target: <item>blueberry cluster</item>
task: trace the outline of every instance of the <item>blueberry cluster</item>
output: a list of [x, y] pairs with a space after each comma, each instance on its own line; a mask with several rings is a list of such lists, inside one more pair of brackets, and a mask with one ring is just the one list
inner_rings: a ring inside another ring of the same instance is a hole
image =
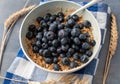
[[[68, 15], [66, 19], [65, 16], [63, 12], [59, 12], [56, 14], [51, 15], [53, 14], [48, 13], [43, 17], [37, 17], [36, 20], [40, 25], [38, 28], [33, 24], [29, 25], [28, 30], [28, 31], [26, 34], [26, 38], [31, 41], [32, 51], [35, 53], [39, 53], [39, 55], [43, 57], [45, 62], [45, 63], [50, 64], [54, 64], [53, 66], [54, 70], [58, 70], [57, 71], [61, 70], [61, 66], [59, 65], [60, 63], [64, 66], [69, 66], [70, 68], [74, 68], [78, 66], [79, 66], [78, 61], [84, 63], [86, 63], [89, 59], [89, 57], [93, 54], [92, 49], [93, 45], [94, 47], [96, 43], [94, 39], [93, 40], [89, 40], [90, 35], [89, 34], [88, 32], [82, 32], [82, 29], [86, 28], [90, 28], [91, 27], [91, 23], [87, 20], [84, 21], [84, 23], [78, 23], [78, 22], [80, 19], [81, 18], [77, 15], [69, 16]], [[72, 62], [71, 60], [72, 58]]]

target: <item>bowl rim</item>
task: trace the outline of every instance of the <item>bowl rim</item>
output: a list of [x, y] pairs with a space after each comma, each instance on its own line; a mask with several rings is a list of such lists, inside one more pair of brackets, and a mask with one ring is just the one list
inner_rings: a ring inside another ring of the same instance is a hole
[[96, 25], [99, 31], [98, 31], [100, 35], [99, 36], [98, 46], [96, 50], [96, 52], [94, 52], [94, 56], [91, 57], [88, 62], [85, 63], [80, 66], [77, 67], [69, 70], [61, 71], [56, 71], [47, 69], [43, 67], [42, 67], [33, 61], [28, 55], [25, 51], [23, 46], [22, 45], [22, 38], [21, 37], [22, 33], [20, 32], [22, 32], [22, 28], [25, 21], [30, 14], [35, 10], [36, 10], [36, 8], [40, 7], [40, 6], [48, 4], [54, 2], [66, 2], [71, 4], [75, 4], [77, 6], [83, 6], [78, 3], [71, 1], [64, 1], [56, 0], [54, 1], [50, 1], [42, 3], [37, 6], [30, 11], [26, 16], [22, 22], [19, 32], [19, 37], [20, 47], [21, 47], [24, 54], [30, 62], [36, 66], [40, 69], [44, 70], [48, 72], [57, 73], [69, 73], [77, 71], [83, 68], [89, 64], [95, 57], [96, 56], [98, 51], [99, 51], [100, 43], [101, 43], [101, 39], [100, 26], [99, 26], [97, 21], [93, 15], [89, 10], [85, 9], [86, 12], [88, 12], [97, 24], [98, 25]]

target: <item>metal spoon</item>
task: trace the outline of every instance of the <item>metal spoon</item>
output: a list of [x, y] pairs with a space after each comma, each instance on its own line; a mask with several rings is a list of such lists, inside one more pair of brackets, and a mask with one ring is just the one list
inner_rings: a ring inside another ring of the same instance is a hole
[[78, 9], [69, 16], [71, 16], [87, 8], [100, 1], [103, 1], [101, 0], [93, 0], [91, 1], [87, 4]]

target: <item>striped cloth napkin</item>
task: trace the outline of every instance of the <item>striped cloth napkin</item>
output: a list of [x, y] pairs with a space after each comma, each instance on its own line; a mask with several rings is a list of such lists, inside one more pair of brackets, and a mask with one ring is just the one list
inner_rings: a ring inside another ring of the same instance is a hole
[[[49, 73], [40, 69], [35, 66], [26, 58], [21, 49], [20, 49], [18, 53], [18, 54], [9, 68], [6, 73], [6, 77], [8, 78], [17, 79], [25, 81], [31, 80], [35, 81], [39, 81], [39, 82], [43, 81], [47, 79], [47, 80], [56, 78], [58, 75], [62, 75], [61, 74], [57, 74]], [[102, 36], [101, 45], [99, 51], [96, 56], [89, 65], [88, 65], [82, 69], [72, 74], [80, 74], [80, 78], [82, 75], [83, 79], [84, 77], [88, 79], [89, 83], [87, 84], [92, 84], [92, 80], [96, 72], [97, 68], [97, 66], [99, 62], [100, 55], [104, 54], [101, 52], [100, 51], [101, 48], [104, 43], [104, 41], [106, 34], [107, 28], [109, 28], [110, 20], [110, 15], [111, 11], [107, 4], [101, 2], [99, 3], [98, 3], [88, 8], [89, 11], [91, 11], [97, 20], [99, 24], [101, 31], [101, 36], [102, 34], [101, 38]], [[25, 83], [13, 82], [15, 81], [4, 80], [3, 84], [23, 84]], [[87, 3], [87, 2], [78, 2], [82, 5], [88, 4]], [[100, 54], [101, 53], [103, 54]]]

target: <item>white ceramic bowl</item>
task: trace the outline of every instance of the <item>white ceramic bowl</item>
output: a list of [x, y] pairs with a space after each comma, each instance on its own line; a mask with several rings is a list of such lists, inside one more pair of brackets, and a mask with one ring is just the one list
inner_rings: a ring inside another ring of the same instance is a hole
[[53, 13], [51, 14], [56, 13], [60, 11], [56, 10], [56, 8], [61, 7], [62, 7], [62, 11], [65, 12], [66, 9], [70, 9], [73, 8], [77, 9], [81, 7], [80, 4], [74, 3], [76, 2], [66, 1], [50, 1], [52, 2], [48, 2], [41, 4], [35, 8], [28, 14], [27, 15], [24, 20], [21, 26], [21, 28], [19, 34], [19, 38], [21, 47], [25, 55], [29, 60], [32, 63], [39, 68], [49, 72], [58, 73], [69, 73], [74, 72], [81, 69], [90, 63], [95, 56], [99, 49], [101, 39], [101, 35], [99, 26], [96, 20], [92, 14], [87, 10], [86, 9], [83, 13], [83, 16], [84, 20], [89, 20], [91, 22], [93, 30], [92, 33], [93, 31], [94, 38], [96, 42], [96, 44], [93, 50], [93, 55], [92, 55], [87, 63], [85, 63], [82, 65], [76, 68], [71, 69], [66, 71], [59, 71], [49, 70], [42, 67], [37, 64], [30, 58], [28, 53], [27, 50], [27, 46], [24, 40], [25, 38], [25, 37], [27, 30], [28, 25], [32, 24], [38, 16], [44, 16], [47, 12], [48, 14], [48, 10], [50, 10], [49, 13]]

